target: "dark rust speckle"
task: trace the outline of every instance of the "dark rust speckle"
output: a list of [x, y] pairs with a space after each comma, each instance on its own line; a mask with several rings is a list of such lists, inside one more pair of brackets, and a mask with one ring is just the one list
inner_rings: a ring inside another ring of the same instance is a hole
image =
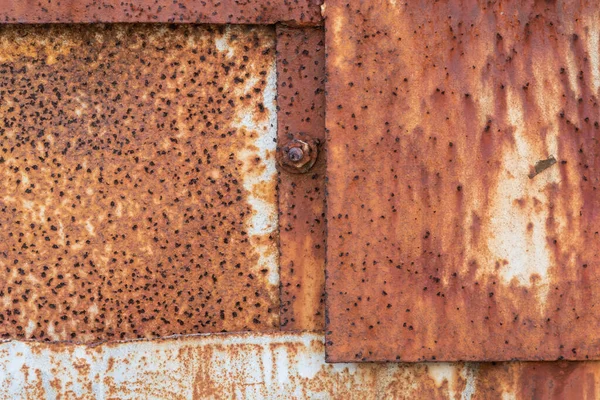
[[[272, 27], [152, 26], [148, 25], [66, 26], [4, 26], [0, 28], [0, 144], [2, 185], [0, 189], [0, 333], [3, 337], [51, 340], [92, 341], [217, 331], [271, 329], [278, 326], [276, 239], [274, 143], [272, 150], [260, 148], [261, 138], [273, 143], [275, 36]], [[272, 225], [259, 228], [253, 218], [260, 211]], [[268, 204], [268, 210], [257, 210], [253, 204]]]

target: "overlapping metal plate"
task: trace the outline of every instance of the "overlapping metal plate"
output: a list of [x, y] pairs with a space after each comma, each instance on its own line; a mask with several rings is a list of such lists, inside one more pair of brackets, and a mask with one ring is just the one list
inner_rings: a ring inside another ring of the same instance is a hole
[[125, 22], [176, 23], [232, 24], [273, 24], [281, 22], [292, 25], [319, 25], [323, 22], [319, 11], [322, 0], [243, 0], [204, 0], [200, 1], [192, 0], [68, 0], [40, 2], [36, 0], [1, 0], [0, 5], [0, 23], [6, 24], [91, 23], [121, 23]]
[[267, 330], [279, 327], [275, 146], [276, 132], [275, 32], [273, 27], [240, 27], [121, 25], [4, 26], [0, 27], [0, 264], [0, 333], [3, 337], [45, 340], [93, 341], [230, 330]]
[[329, 361], [524, 360], [587, 359], [600, 358], [600, 290], [597, 283], [600, 276], [600, 105], [600, 9], [595, 1], [410, 1], [379, 0], [352, 2], [333, 0], [326, 3], [328, 168], [327, 351]]
[[293, 28], [277, 26], [277, 61], [278, 147], [282, 147], [305, 134], [318, 141], [318, 158], [308, 173], [294, 174], [280, 169], [278, 190], [279, 200], [280, 274], [281, 286], [281, 328], [285, 330], [322, 330], [324, 326], [324, 292], [326, 235], [325, 206], [325, 162], [326, 158], [325, 133], [325, 49], [323, 28]]

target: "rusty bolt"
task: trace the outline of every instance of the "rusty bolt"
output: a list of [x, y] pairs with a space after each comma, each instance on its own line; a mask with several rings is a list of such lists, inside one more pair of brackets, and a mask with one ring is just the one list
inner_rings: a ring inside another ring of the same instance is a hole
[[318, 141], [305, 134], [299, 134], [282, 147], [278, 148], [277, 156], [277, 160], [282, 170], [291, 173], [305, 173], [313, 166], [316, 161], [318, 153]]
[[302, 160], [304, 154], [301, 148], [297, 147], [294, 147], [289, 149], [288, 154], [289, 159], [294, 163], [296, 163]]

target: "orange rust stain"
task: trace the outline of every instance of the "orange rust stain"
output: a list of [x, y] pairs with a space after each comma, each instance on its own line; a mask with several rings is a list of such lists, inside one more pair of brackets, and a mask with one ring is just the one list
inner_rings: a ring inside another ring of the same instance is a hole
[[535, 362], [513, 363], [477, 364], [474, 400], [495, 397], [503, 397], [521, 399], [594, 399], [600, 397], [600, 382], [598, 376], [598, 362], [575, 362], [559, 361], [550, 363]]
[[[277, 252], [275, 233], [252, 232], [252, 216], [258, 212], [249, 202], [254, 187], [245, 185], [247, 178], [264, 172], [266, 159], [274, 158], [257, 147], [256, 140], [267, 133], [258, 127], [270, 125], [273, 99], [265, 95], [275, 70], [274, 28], [265, 27], [159, 26], [140, 25], [86, 26], [6, 26], [0, 27], [0, 206], [0, 333], [3, 337], [84, 342], [202, 332], [272, 329], [278, 327], [278, 287], [265, 269], [276, 270], [277, 264], [265, 267], [264, 256]], [[261, 200], [275, 204], [275, 178], [256, 187]], [[238, 152], [253, 160], [252, 167], [238, 157]], [[253, 125], [243, 121], [249, 113], [254, 119]]]
[[[327, 42], [328, 215], [328, 356], [330, 361], [437, 360], [528, 360], [585, 359], [600, 356], [600, 348], [595, 340], [600, 292], [597, 288], [600, 241], [600, 198], [596, 193], [600, 182], [599, 106], [600, 80], [599, 50], [600, 12], [595, 2], [487, 1], [410, 2], [378, 1], [351, 3], [334, 0], [326, 5]], [[556, 163], [543, 168], [554, 157]]]
[[281, 282], [281, 330], [322, 330], [324, 325], [325, 219], [325, 169], [326, 149], [324, 145], [325, 105], [324, 79], [325, 75], [325, 54], [324, 33], [323, 29], [299, 29], [277, 26], [278, 116], [278, 147], [283, 147], [295, 138], [301, 139], [300, 133], [308, 134], [311, 138], [320, 140], [318, 159], [310, 170], [303, 174], [292, 174], [280, 169], [279, 182], [280, 278]]

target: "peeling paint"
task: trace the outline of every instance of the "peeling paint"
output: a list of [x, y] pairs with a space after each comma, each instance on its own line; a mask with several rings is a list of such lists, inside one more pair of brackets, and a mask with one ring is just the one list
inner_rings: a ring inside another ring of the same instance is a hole
[[[91, 347], [83, 345], [66, 345], [11, 341], [0, 345], [0, 398], [30, 398], [71, 396], [100, 399], [117, 398], [121, 399], [138, 398], [142, 395], [158, 399], [194, 399], [225, 398], [266, 399], [304, 398], [319, 399], [339, 398], [348, 399], [413, 398], [437, 398], [460, 399], [464, 385], [462, 376], [469, 368], [462, 365], [389, 364], [385, 365], [325, 364], [323, 338], [321, 333], [278, 333], [254, 334], [216, 334], [154, 340], [106, 344]], [[431, 368], [446, 370], [443, 381], [432, 377]]]
[[592, 399], [600, 396], [600, 362], [518, 363], [387, 363], [329, 364], [325, 363], [323, 334], [317, 332], [210, 334], [104, 344], [95, 346], [11, 341], [0, 344], [0, 399], [27, 398], [56, 398], [133, 399], [144, 397], [159, 399], [211, 399], [215, 398], [270, 399], [308, 398], [313, 399], [444, 399], [453, 400], [504, 399]]

